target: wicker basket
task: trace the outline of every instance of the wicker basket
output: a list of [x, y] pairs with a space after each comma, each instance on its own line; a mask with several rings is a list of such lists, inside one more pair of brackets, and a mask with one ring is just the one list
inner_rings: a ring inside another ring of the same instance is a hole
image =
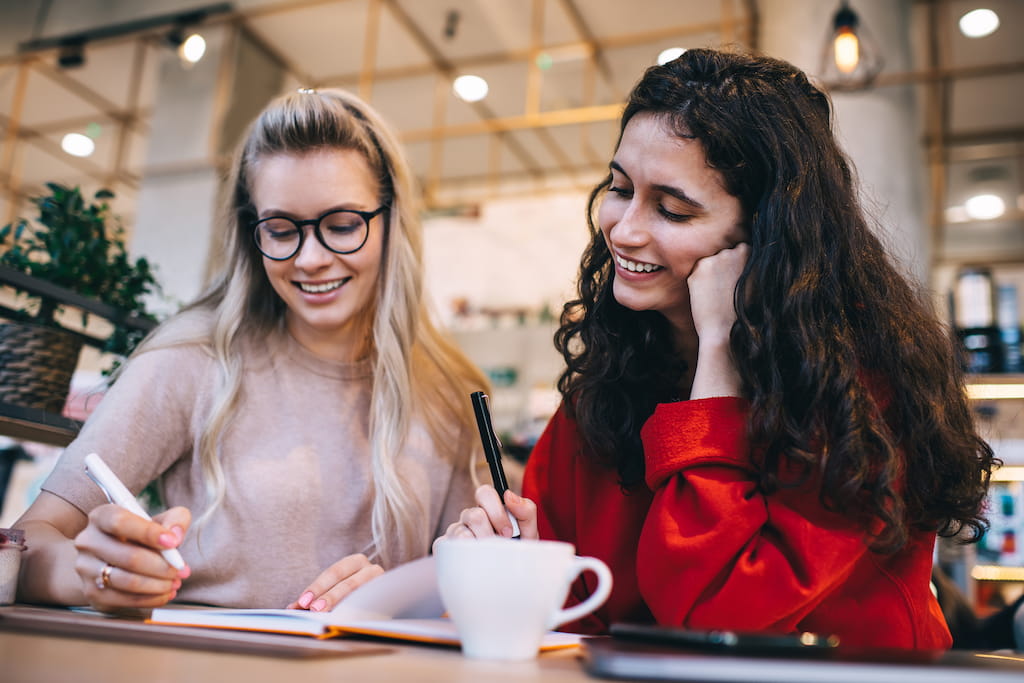
[[72, 376], [76, 368], [83, 341], [73, 334], [61, 329], [11, 321], [1, 321], [0, 326], [0, 402], [61, 413], [68, 395]]

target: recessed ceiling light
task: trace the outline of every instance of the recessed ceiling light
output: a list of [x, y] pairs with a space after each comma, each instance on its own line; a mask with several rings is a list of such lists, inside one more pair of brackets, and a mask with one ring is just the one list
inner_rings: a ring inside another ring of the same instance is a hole
[[671, 47], [660, 52], [657, 58], [657, 64], [662, 65], [679, 57], [686, 51], [685, 48], [677, 47]]
[[79, 157], [88, 157], [95, 151], [95, 142], [89, 137], [79, 133], [68, 133], [63, 137], [61, 145], [62, 149], [68, 154]]
[[973, 38], [978, 38], [990, 35], [999, 27], [1000, 23], [998, 15], [993, 10], [982, 8], [970, 11], [963, 15], [959, 21], [959, 26], [961, 31], [966, 37]]
[[489, 88], [486, 80], [476, 75], [463, 75], [456, 78], [453, 83], [453, 89], [456, 95], [465, 102], [475, 102], [483, 99], [487, 95]]
[[973, 219], [978, 220], [988, 220], [1000, 217], [1005, 213], [1005, 204], [1002, 198], [993, 194], [980, 194], [971, 197], [965, 201], [964, 207], [968, 216]]

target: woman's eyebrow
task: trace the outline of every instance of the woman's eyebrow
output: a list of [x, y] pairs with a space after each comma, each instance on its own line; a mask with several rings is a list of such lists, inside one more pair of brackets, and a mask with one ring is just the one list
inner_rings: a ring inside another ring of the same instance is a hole
[[668, 185], [658, 184], [651, 187], [655, 190], [671, 196], [698, 209], [703, 210], [705, 209], [704, 205], [696, 199], [690, 197], [681, 189]]
[[623, 175], [627, 178], [629, 178], [629, 174], [625, 172], [625, 171], [616, 161], [612, 160], [609, 164], [609, 168], [614, 171], [616, 171]]
[[[658, 184], [651, 187], [657, 191], [669, 195], [700, 210], [705, 210], [705, 206], [702, 203], [686, 194], [683, 190], [673, 186], [661, 184]], [[628, 179], [630, 175], [614, 160], [609, 163], [609, 168], [622, 174]]]

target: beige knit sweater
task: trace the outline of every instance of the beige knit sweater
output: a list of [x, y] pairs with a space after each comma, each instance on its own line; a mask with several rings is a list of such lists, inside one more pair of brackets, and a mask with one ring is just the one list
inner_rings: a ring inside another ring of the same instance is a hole
[[[247, 355], [240, 408], [223, 440], [222, 459], [227, 486], [226, 500], [200, 532], [190, 529], [180, 550], [193, 572], [180, 589], [177, 601], [244, 607], [285, 607], [326, 567], [346, 555], [370, 548], [372, 495], [368, 432], [371, 368], [369, 362], [340, 363], [319, 359], [286, 335]], [[217, 374], [212, 357], [199, 345], [151, 351], [133, 359], [99, 404], [76, 440], [68, 447], [42, 488], [63, 498], [85, 512], [106, 500], [84, 473], [82, 460], [90, 452], [98, 452], [133, 492], [138, 492], [158, 476], [165, 505], [189, 507], [195, 521], [205, 509], [206, 495], [197, 454], [200, 423], [210, 406]], [[424, 426], [417, 424], [400, 458], [400, 470], [426, 513], [435, 537], [472, 502], [473, 484], [467, 467], [454, 467], [436, 452]], [[395, 548], [402, 562], [426, 554], [433, 536], [415, 548]], [[463, 449], [472, 447], [471, 436], [452, 426], [452, 435]]]

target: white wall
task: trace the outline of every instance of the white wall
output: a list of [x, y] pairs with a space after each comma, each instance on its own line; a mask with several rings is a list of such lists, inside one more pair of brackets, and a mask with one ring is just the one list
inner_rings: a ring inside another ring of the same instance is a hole
[[580, 256], [589, 239], [585, 216], [587, 194], [582, 192], [494, 200], [481, 206], [479, 218], [436, 218], [425, 221], [425, 263], [427, 287], [441, 320], [447, 324], [453, 323], [452, 302], [457, 299], [467, 299], [471, 309], [528, 309], [536, 312], [546, 303], [556, 315], [563, 303], [573, 295]]
[[[838, 138], [859, 172], [867, 208], [881, 223], [881, 234], [908, 272], [927, 283], [930, 256], [924, 204], [923, 175], [924, 161], [915, 99], [911, 85], [872, 88], [864, 92], [837, 92], [832, 94]], [[813, 75], [819, 72], [824, 42], [839, 2], [808, 2], [804, 0], [759, 0], [761, 27], [759, 48], [765, 53], [789, 61]], [[886, 69], [898, 72], [910, 68], [910, 3], [905, 0], [857, 0], [853, 7], [884, 52]]]

